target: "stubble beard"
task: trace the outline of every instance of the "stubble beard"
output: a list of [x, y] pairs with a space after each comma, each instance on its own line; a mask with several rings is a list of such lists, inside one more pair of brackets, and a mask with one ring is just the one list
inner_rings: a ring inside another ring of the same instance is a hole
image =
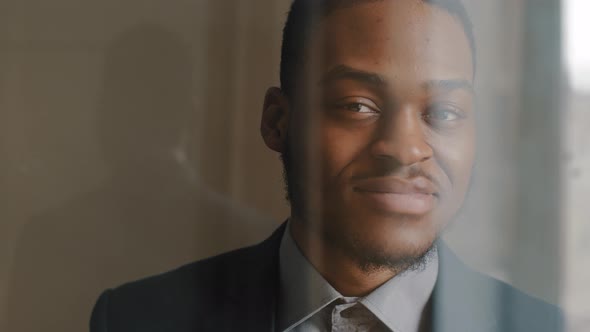
[[397, 255], [386, 249], [380, 248], [374, 244], [361, 238], [358, 234], [353, 234], [347, 239], [342, 237], [338, 240], [336, 235], [328, 238], [343, 252], [355, 262], [359, 269], [367, 274], [385, 270], [390, 271], [397, 275], [410, 271], [419, 271], [424, 270], [433, 257], [435, 257], [436, 249], [435, 241], [433, 241], [423, 249], [416, 249], [409, 253], [401, 255]]

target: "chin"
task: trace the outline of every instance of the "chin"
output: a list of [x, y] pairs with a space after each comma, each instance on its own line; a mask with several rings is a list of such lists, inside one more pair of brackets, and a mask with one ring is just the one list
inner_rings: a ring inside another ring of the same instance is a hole
[[413, 220], [411, 221], [388, 223], [380, 228], [376, 228], [368, 232], [369, 236], [364, 239], [367, 244], [371, 243], [394, 256], [420, 256], [432, 246], [438, 235], [437, 228], [432, 224], [430, 220]]
[[354, 259], [358, 261], [360, 266], [368, 269], [387, 268], [398, 270], [404, 270], [422, 260], [432, 248], [439, 234], [439, 229], [428, 216], [421, 217], [411, 216], [369, 216], [365, 215], [351, 218], [330, 219], [341, 221], [336, 225], [332, 225], [325, 233], [328, 240]]

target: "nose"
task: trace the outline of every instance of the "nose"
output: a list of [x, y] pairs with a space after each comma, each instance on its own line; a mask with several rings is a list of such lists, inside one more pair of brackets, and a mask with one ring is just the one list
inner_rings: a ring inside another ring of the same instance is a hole
[[380, 159], [394, 160], [401, 165], [408, 166], [430, 159], [433, 154], [432, 147], [428, 144], [422, 118], [419, 112], [411, 106], [403, 106], [381, 119], [383, 122], [380, 127], [378, 135], [371, 147], [371, 152], [374, 157]]

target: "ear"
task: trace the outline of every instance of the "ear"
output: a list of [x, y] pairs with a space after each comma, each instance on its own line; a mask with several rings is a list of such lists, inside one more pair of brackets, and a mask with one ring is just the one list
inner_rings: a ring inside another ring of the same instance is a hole
[[287, 143], [287, 133], [289, 122], [289, 114], [290, 112], [288, 99], [281, 89], [276, 87], [273, 87], [268, 89], [265, 97], [260, 128], [262, 137], [267, 146], [274, 151], [281, 153], [285, 151], [285, 147]]

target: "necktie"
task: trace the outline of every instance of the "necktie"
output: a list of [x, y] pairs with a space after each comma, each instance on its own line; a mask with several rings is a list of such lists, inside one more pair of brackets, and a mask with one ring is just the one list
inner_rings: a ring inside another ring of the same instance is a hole
[[368, 309], [356, 299], [348, 299], [344, 298], [336, 301], [331, 313], [331, 332], [389, 332], [390, 330]]

